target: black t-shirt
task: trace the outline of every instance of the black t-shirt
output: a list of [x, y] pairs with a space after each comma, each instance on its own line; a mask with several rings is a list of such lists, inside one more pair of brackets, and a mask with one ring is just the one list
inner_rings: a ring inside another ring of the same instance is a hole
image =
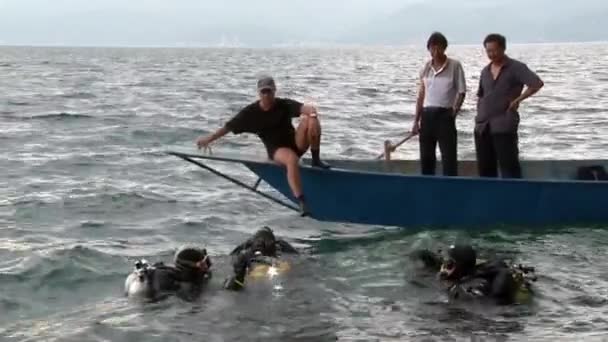
[[225, 127], [234, 134], [247, 133], [257, 134], [267, 148], [272, 147], [284, 146], [295, 143], [295, 130], [291, 122], [292, 118], [300, 117], [302, 103], [291, 99], [280, 98], [276, 98], [274, 106], [270, 110], [266, 111], [262, 110], [258, 101], [252, 103], [242, 109], [239, 113], [226, 123]]

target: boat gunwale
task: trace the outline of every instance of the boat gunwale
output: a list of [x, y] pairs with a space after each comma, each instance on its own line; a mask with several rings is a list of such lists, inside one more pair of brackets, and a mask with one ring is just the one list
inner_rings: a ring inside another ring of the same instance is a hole
[[[369, 171], [357, 169], [332, 167], [331, 169], [316, 168], [302, 163], [299, 167], [313, 169], [318, 172], [327, 173], [333, 172], [350, 173], [379, 176], [408, 178], [413, 180], [418, 179], [430, 179], [441, 182], [466, 181], [499, 182], [503, 183], [507, 182], [520, 183], [542, 184], [546, 183], [573, 184], [586, 184], [593, 185], [604, 184], [608, 185], [606, 181], [585, 180], [550, 178], [536, 178], [532, 179], [528, 178], [514, 178], [459, 176], [427, 175], [402, 173], [398, 172], [391, 172]], [[179, 157], [184, 157], [227, 162], [231, 163], [248, 164], [267, 165], [280, 167], [280, 165], [271, 160], [260, 157], [246, 156], [240, 157], [225, 155], [198, 154], [174, 151], [166, 151], [167, 154]], [[558, 159], [544, 160], [532, 160], [528, 159], [525, 161], [552, 162], [568, 162], [575, 161], [608, 164], [608, 160], [602, 159], [574, 159], [562, 160]], [[381, 160], [371, 159], [361, 159], [357, 160], [341, 159], [334, 159], [337, 161], [353, 161], [376, 162], [381, 163]], [[404, 161], [415, 161], [413, 160], [392, 160], [393, 162]]]

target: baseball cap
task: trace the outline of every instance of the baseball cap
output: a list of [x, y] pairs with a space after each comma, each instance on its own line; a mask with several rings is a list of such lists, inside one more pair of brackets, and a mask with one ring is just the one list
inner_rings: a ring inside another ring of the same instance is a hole
[[276, 90], [276, 87], [274, 79], [270, 76], [264, 76], [260, 78], [259, 78], [257, 83], [257, 87], [258, 91], [260, 91], [264, 89], [267, 89]]

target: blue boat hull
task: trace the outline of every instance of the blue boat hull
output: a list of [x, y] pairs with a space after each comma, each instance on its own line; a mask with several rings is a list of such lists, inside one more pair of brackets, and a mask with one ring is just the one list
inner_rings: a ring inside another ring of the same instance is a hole
[[[313, 218], [322, 221], [387, 226], [436, 228], [448, 226], [481, 227], [501, 225], [535, 225], [608, 224], [608, 181], [580, 181], [569, 178], [578, 166], [597, 162], [593, 161], [539, 161], [524, 163], [530, 179], [496, 179], [492, 178], [427, 176], [380, 171], [384, 164], [363, 164], [365, 169], [371, 169], [370, 165], [376, 165], [376, 171], [356, 170], [346, 163], [349, 168], [337, 168], [326, 170], [302, 165], [301, 172], [304, 193]], [[190, 158], [198, 158], [243, 164], [250, 170], [292, 202], [296, 203], [288, 185], [285, 168], [271, 162], [245, 158], [219, 157], [171, 153], [205, 168], [209, 168]], [[555, 176], [542, 179], [542, 172]], [[240, 182], [231, 180], [241, 186], [250, 187]], [[276, 202], [280, 201], [263, 194]], [[249, 189], [260, 193], [256, 188]], [[219, 172], [210, 170], [221, 176]]]
[[[343, 170], [326, 171], [305, 167], [301, 169], [304, 192], [314, 219], [325, 221], [392, 226], [444, 226], [529, 225], [566, 224], [581, 223], [585, 224], [608, 223], [608, 183], [572, 181], [573, 182], [459, 178], [372, 173]], [[249, 169], [286, 197], [295, 202], [287, 182], [285, 170], [279, 166], [268, 164], [245, 163]]]

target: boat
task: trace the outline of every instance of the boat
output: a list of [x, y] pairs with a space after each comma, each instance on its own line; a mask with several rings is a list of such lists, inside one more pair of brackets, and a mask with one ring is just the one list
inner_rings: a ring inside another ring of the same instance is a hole
[[[459, 161], [459, 177], [420, 175], [418, 160], [359, 160], [341, 159], [325, 160], [333, 167], [329, 169], [311, 168], [309, 159], [303, 159], [300, 167], [304, 193], [313, 219], [320, 221], [382, 226], [435, 228], [446, 227], [494, 227], [502, 225], [521, 226], [591, 224], [608, 224], [608, 184], [603, 170], [608, 169], [608, 160], [525, 160], [521, 161], [524, 178], [520, 179], [485, 178], [475, 176], [477, 172], [475, 161], [469, 160]], [[195, 153], [168, 151], [167, 153], [192, 163], [287, 208], [297, 211], [296, 202], [287, 183], [285, 168], [264, 158], [240, 155]], [[260, 178], [252, 186], [215, 169], [207, 164], [214, 161], [241, 164]], [[262, 180], [280, 193], [284, 199], [261, 191], [257, 188]], [[439, 161], [437, 171], [442, 169]]]

